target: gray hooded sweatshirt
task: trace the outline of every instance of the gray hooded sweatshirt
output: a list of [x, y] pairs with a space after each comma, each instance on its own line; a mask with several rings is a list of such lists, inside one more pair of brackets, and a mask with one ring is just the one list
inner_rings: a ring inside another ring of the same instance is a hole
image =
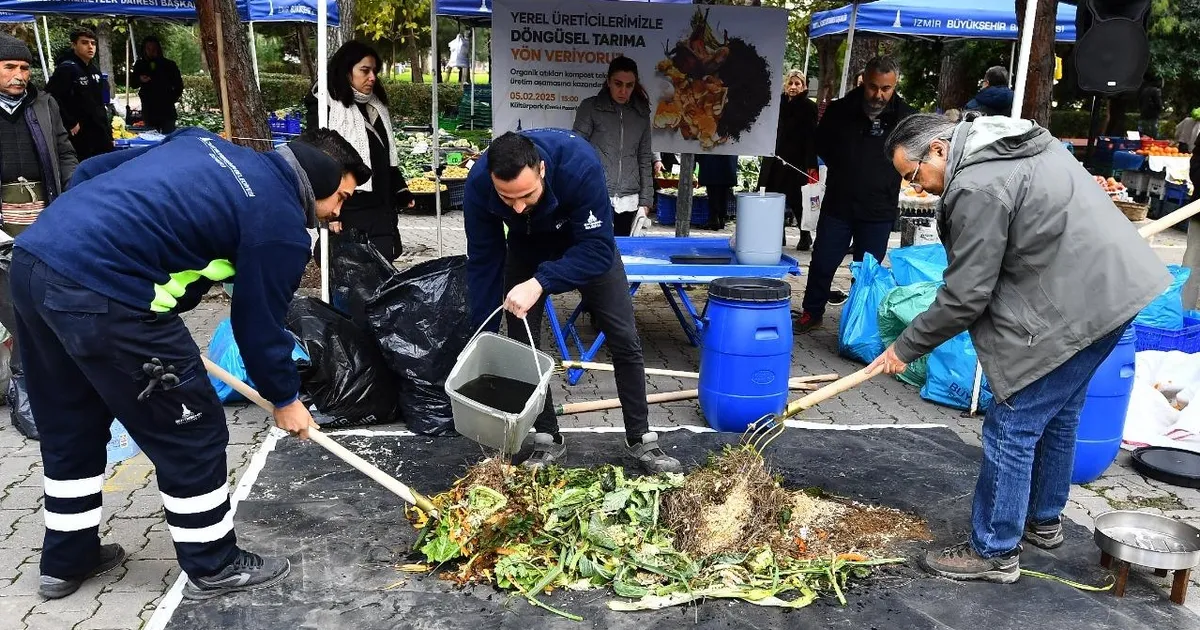
[[958, 125], [952, 138], [944, 192], [937, 210], [939, 235], [947, 251], [949, 264], [933, 304], [900, 335], [894, 346], [900, 359], [910, 363], [967, 328], [994, 393], [1002, 402], [1131, 319], [1168, 286], [1172, 278], [1155, 253], [1075, 158], [1046, 130], [1029, 121], [1000, 117], [990, 117]]
[[607, 88], [602, 88], [598, 95], [584, 100], [577, 109], [573, 130], [585, 138], [597, 150], [604, 168], [608, 193], [612, 198], [638, 194], [638, 206], [651, 207], [653, 199], [653, 155], [651, 148], [650, 113], [648, 104], [636, 99], [625, 105], [618, 105], [610, 96]]

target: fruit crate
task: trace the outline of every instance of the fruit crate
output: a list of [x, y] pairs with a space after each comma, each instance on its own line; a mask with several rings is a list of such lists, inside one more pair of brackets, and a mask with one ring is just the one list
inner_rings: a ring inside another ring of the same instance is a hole
[[1170, 330], [1134, 324], [1137, 335], [1136, 340], [1136, 352], [1151, 350], [1168, 351], [1176, 350], [1188, 353], [1200, 352], [1200, 311], [1184, 311], [1184, 326], [1178, 330]]

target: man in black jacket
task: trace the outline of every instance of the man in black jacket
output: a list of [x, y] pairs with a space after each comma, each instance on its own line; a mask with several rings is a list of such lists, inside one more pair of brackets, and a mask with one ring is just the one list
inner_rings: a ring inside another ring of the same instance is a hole
[[869, 61], [864, 72], [862, 85], [830, 104], [819, 123], [816, 135], [817, 151], [827, 166], [828, 179], [815, 239], [801, 315], [795, 326], [796, 332], [807, 332], [821, 324], [834, 275], [852, 242], [854, 260], [861, 261], [866, 253], [870, 253], [879, 261], [885, 256], [891, 231], [896, 219], [901, 178], [883, 151], [885, 138], [903, 118], [915, 112], [895, 92], [898, 82], [899, 68], [895, 61], [886, 57], [876, 57]]
[[92, 31], [80, 28], [71, 33], [72, 52], [62, 59], [47, 84], [47, 90], [59, 104], [64, 126], [71, 135], [71, 140], [80, 161], [113, 150], [112, 133], [102, 87], [102, 74], [95, 60], [97, 39]]
[[135, 63], [133, 70], [140, 86], [139, 95], [141, 100], [143, 120], [148, 127], [154, 128], [166, 134], [174, 130], [177, 117], [176, 104], [182, 95], [183, 85], [180, 72], [175, 62], [163, 56], [160, 41], [151, 35], [143, 40], [143, 57]]

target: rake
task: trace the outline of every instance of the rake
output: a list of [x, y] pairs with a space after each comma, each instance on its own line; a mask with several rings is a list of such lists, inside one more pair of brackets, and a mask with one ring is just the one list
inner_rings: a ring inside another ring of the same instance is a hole
[[768, 414], [748, 426], [742, 441], [760, 452], [779, 436], [786, 429], [786, 420], [818, 404], [855, 387], [863, 383], [882, 372], [882, 366], [873, 369], [864, 368], [850, 375], [833, 382], [789, 404], [781, 414]]

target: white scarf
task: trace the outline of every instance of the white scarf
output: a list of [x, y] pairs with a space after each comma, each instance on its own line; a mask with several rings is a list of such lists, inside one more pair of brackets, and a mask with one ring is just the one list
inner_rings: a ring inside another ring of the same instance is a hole
[[[374, 126], [368, 124], [366, 119], [358, 107], [358, 103], [363, 103], [381, 118], [388, 137], [382, 139], [389, 153], [390, 166], [397, 167], [398, 162], [394, 136], [387, 107], [381, 102], [375, 94], [364, 95], [354, 90], [355, 104], [347, 107], [332, 98], [328, 99], [329, 106], [328, 127], [343, 136], [355, 149], [366, 164], [371, 165], [368, 133], [377, 135]], [[367, 192], [372, 191], [373, 177], [355, 189]]]

